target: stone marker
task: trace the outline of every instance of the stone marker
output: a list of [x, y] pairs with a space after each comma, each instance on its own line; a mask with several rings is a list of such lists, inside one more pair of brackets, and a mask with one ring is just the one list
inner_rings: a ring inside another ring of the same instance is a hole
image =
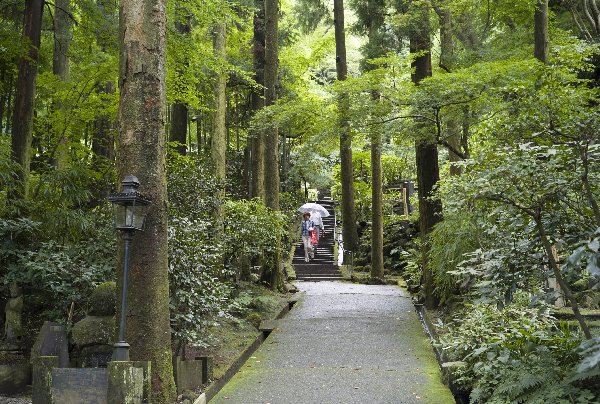
[[57, 367], [69, 367], [68, 341], [66, 332], [64, 326], [57, 323], [45, 321], [31, 350], [31, 357], [32, 363], [35, 358], [42, 356], [54, 356], [58, 357], [58, 363]]
[[90, 309], [85, 318], [75, 324], [72, 330], [72, 341], [75, 346], [74, 355], [77, 367], [106, 367], [112, 356], [114, 338], [116, 324], [115, 320], [116, 306], [116, 287], [114, 282], [107, 282], [98, 286], [94, 291], [90, 300]]
[[10, 287], [10, 293], [11, 297], [5, 305], [5, 318], [3, 338], [8, 344], [20, 344], [24, 335], [24, 331], [22, 325], [22, 317], [23, 299], [22, 290], [14, 281]]
[[111, 404], [139, 404], [143, 403], [144, 391], [144, 380], [143, 369], [134, 367], [132, 362], [118, 361], [113, 361], [108, 363], [108, 386], [107, 401]]
[[185, 390], [193, 389], [201, 386], [204, 378], [203, 375], [204, 362], [201, 360], [184, 360], [181, 356], [177, 356], [174, 361], [174, 373], [177, 390], [177, 394], [181, 394]]
[[32, 404], [52, 404], [52, 369], [58, 367], [59, 360], [57, 356], [37, 356], [32, 358]]
[[107, 370], [102, 368], [89, 368], [85, 369], [77, 368], [54, 368], [52, 371], [52, 397], [53, 403], [76, 404], [80, 403], [91, 404], [107, 404], [107, 397], [108, 377]]

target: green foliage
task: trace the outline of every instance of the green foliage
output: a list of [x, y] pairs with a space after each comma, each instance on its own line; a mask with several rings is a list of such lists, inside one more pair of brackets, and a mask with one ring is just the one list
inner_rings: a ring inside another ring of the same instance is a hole
[[578, 362], [580, 357], [577, 351], [581, 336], [565, 325], [557, 326], [555, 320], [538, 309], [517, 305], [512, 305], [500, 310], [485, 304], [469, 305], [454, 315], [451, 322], [444, 327], [445, 333], [440, 336], [437, 343], [441, 348], [449, 361], [464, 361], [465, 365], [456, 369], [457, 383], [466, 390], [472, 390], [471, 397], [472, 402], [541, 402], [549, 400], [553, 402], [584, 402], [595, 397], [592, 392], [570, 381], [572, 367]]
[[13, 280], [25, 288], [27, 295], [34, 295], [42, 302], [48, 317], [54, 320], [65, 321], [72, 302], [75, 302], [76, 313], [84, 314], [87, 302], [96, 286], [108, 279], [113, 279], [116, 265], [116, 254], [113, 236], [110, 231], [110, 225], [103, 230], [99, 230], [95, 238], [82, 240], [75, 243], [62, 244], [55, 241], [49, 241], [41, 242], [35, 249], [17, 250], [11, 253], [17, 257], [13, 264], [7, 269], [2, 281], [5, 288]]
[[466, 254], [475, 250], [478, 245], [478, 228], [473, 218], [469, 216], [468, 211], [461, 214], [446, 214], [443, 221], [437, 224], [431, 234], [431, 246], [429, 258], [434, 274], [435, 293], [439, 298], [442, 305], [454, 297], [460, 295], [456, 278], [452, 277], [452, 272], [456, 270], [458, 266], [464, 259]]
[[261, 257], [265, 260], [264, 264], [268, 265], [270, 259], [277, 255], [276, 247], [281, 243], [277, 241], [283, 239], [287, 234], [288, 217], [283, 213], [274, 211], [268, 208], [260, 201], [254, 200], [227, 201], [225, 205], [225, 243], [226, 247], [225, 256], [230, 257], [233, 263], [243, 258], [255, 259]]
[[206, 342], [203, 330], [208, 317], [224, 311], [229, 301], [231, 288], [224, 280], [230, 275], [219, 262], [224, 247], [212, 238], [211, 212], [218, 201], [215, 195], [220, 183], [213, 177], [208, 157], [200, 155], [182, 156], [171, 150], [167, 158], [170, 210], [169, 237], [169, 275], [171, 318], [172, 334], [179, 340], [202, 347]]

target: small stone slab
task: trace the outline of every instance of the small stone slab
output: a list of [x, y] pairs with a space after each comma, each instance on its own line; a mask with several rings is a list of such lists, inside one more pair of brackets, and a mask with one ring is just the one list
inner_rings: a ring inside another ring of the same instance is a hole
[[64, 326], [53, 322], [45, 321], [31, 351], [31, 357], [32, 361], [36, 358], [42, 356], [58, 356], [58, 367], [69, 367], [68, 341], [67, 336]]
[[263, 320], [260, 322], [259, 329], [260, 331], [265, 332], [265, 331], [270, 332], [277, 328], [278, 322], [278, 320]]
[[194, 389], [201, 386], [203, 382], [203, 370], [204, 364], [202, 360], [184, 360], [178, 356], [175, 360], [175, 378], [177, 390], [177, 394], [181, 394], [185, 390]]
[[98, 404], [107, 404], [107, 399], [108, 377], [107, 370], [102, 368], [85, 368], [81, 369], [73, 368], [56, 368], [52, 370], [52, 398], [54, 403], [75, 403]]

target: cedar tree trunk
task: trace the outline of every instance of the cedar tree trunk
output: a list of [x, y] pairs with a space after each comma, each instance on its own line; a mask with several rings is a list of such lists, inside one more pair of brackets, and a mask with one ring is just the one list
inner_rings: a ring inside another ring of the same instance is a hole
[[[439, 178], [438, 153], [436, 143], [422, 139], [416, 141], [416, 158], [419, 206], [419, 221], [422, 244], [422, 290], [427, 308], [435, 308], [438, 303], [434, 293], [433, 271], [429, 264], [430, 234], [435, 224], [440, 220], [441, 210], [441, 201], [431, 199], [433, 189]], [[419, 53], [412, 64], [413, 71], [412, 80], [416, 85], [423, 79], [432, 75], [431, 56], [431, 44], [429, 34], [429, 24], [428, 9], [426, 5], [421, 5], [418, 28], [411, 32], [410, 43], [411, 53]]]
[[[68, 81], [70, 69], [68, 56], [71, 40], [71, 19], [69, 14], [70, 10], [70, 0], [55, 0], [54, 28], [54, 43], [53, 66], [53, 73], [58, 76], [63, 81]], [[67, 124], [67, 119], [65, 115], [64, 106], [60, 105], [55, 105], [55, 109], [63, 109], [62, 113], [63, 117], [62, 119], [63, 125], [58, 125], [55, 129], [58, 135], [58, 141], [56, 157], [56, 164], [57, 168], [61, 169], [66, 167], [68, 163], [68, 147]]]
[[[354, 195], [354, 185], [352, 155], [352, 136], [349, 124], [349, 108], [350, 110], [348, 95], [343, 91], [338, 97], [338, 122], [340, 134], [340, 154], [341, 176], [342, 200], [342, 231], [344, 246], [344, 250], [349, 251], [356, 252], [358, 247], [358, 236], [355, 216]], [[344, 9], [343, 0], [334, 0], [334, 19], [336, 50], [336, 64], [337, 80], [342, 81], [347, 79], [347, 65], [345, 40]]]
[[534, 57], [546, 65], [548, 58], [549, 50], [548, 27], [548, 0], [539, 0], [537, 3], [534, 18], [535, 22], [534, 35], [535, 46], [534, 47]]
[[[132, 360], [151, 360], [153, 403], [171, 403], [175, 401], [175, 386], [173, 376], [169, 308], [169, 300], [167, 220], [168, 216], [166, 178], [165, 110], [166, 104], [165, 78], [166, 0], [120, 0], [120, 97], [119, 108], [118, 179], [130, 174], [137, 176], [141, 185], [139, 190], [152, 200], [146, 220], [146, 230], [134, 235], [130, 255], [130, 275], [129, 302], [127, 314], [127, 340], [131, 345], [130, 355]], [[121, 288], [121, 275], [118, 279]]]
[[19, 165], [20, 169], [16, 174], [17, 182], [12, 196], [21, 199], [26, 198], [28, 194], [31, 157], [31, 149], [33, 133], [33, 119], [37, 72], [37, 66], [39, 55], [43, 6], [43, 0], [26, 0], [24, 21], [23, 36], [30, 44], [28, 54], [19, 60], [14, 107], [11, 144], [12, 158]]
[[[187, 140], [188, 118], [188, 105], [180, 100], [176, 100], [171, 109], [170, 141], [178, 143], [176, 149], [179, 154], [183, 155], [187, 155]], [[188, 35], [192, 29], [188, 18], [184, 16], [176, 15], [175, 28], [181, 35]], [[176, 13], [182, 13], [181, 8], [176, 4]], [[184, 72], [178, 71], [178, 75], [182, 75]], [[183, 62], [184, 66], [187, 65], [186, 61]]]
[[[216, 204], [213, 213], [214, 236], [216, 240], [220, 240], [224, 232], [224, 213], [225, 191], [226, 165], [226, 149], [227, 145], [226, 126], [226, 111], [227, 107], [226, 98], [226, 84], [227, 78], [224, 72], [216, 72], [214, 83], [215, 110], [213, 120], [213, 131], [211, 152], [214, 169], [215, 177], [219, 182], [219, 189], [216, 196], [219, 201]], [[226, 56], [226, 27], [225, 23], [220, 23], [215, 26], [213, 45], [214, 53], [216, 59], [225, 60]]]
[[[255, 0], [256, 11], [254, 17], [253, 63], [255, 76], [254, 78], [259, 88], [253, 88], [251, 96], [252, 104], [252, 110], [257, 111], [265, 106], [263, 89], [264, 81], [265, 57], [265, 4], [264, 0]], [[263, 130], [252, 130], [251, 152], [252, 170], [251, 190], [250, 196], [265, 201], [265, 186], [264, 182], [265, 162], [265, 142]]]
[[[279, 0], [265, 0], [265, 63], [264, 68], [265, 106], [270, 106], [274, 104], [277, 98], [278, 54], [278, 10]], [[266, 206], [276, 211], [280, 210], [279, 201], [280, 184], [279, 163], [279, 139], [277, 126], [273, 125], [265, 131], [265, 159], [264, 174], [265, 200]], [[275, 291], [283, 284], [280, 262], [279, 247], [280, 239], [274, 250], [274, 255], [268, 265], [267, 272], [270, 276], [269, 283]]]

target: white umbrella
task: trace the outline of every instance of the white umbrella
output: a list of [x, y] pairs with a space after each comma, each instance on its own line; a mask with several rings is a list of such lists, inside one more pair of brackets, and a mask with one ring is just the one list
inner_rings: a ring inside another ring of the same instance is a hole
[[301, 212], [310, 212], [308, 213], [319, 212], [322, 217], [326, 217], [330, 216], [330, 215], [326, 208], [319, 204], [315, 203], [305, 203], [305, 204], [301, 206], [298, 210]]

